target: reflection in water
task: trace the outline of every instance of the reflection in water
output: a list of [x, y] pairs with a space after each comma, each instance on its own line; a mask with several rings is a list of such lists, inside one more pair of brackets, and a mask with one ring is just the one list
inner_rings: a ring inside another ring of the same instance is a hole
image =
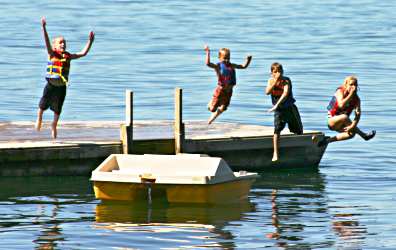
[[[38, 238], [32, 241], [38, 245], [35, 249], [56, 249], [58, 243], [65, 240], [62, 234], [62, 230], [60, 226], [61, 222], [57, 219], [59, 207], [58, 199], [55, 198], [50, 204], [38, 204], [37, 217], [35, 223], [40, 224], [41, 228], [40, 233], [37, 237]], [[42, 221], [43, 219], [47, 217], [46, 212], [47, 214], [46, 208], [50, 208], [50, 215], [48, 220]]]
[[332, 228], [339, 238], [338, 244], [342, 246], [346, 246], [347, 245], [359, 248], [363, 244], [367, 234], [367, 230], [365, 226], [361, 225], [354, 214], [346, 214], [338, 213], [333, 215]]
[[[254, 206], [247, 199], [237, 204], [217, 206], [212, 206], [192, 204], [179, 204], [157, 203], [153, 206], [142, 203], [112, 202], [102, 202], [96, 206], [96, 223], [95, 227], [99, 229], [109, 229], [118, 232], [140, 232], [145, 231], [153, 233], [155, 238], [159, 239], [166, 236], [162, 235], [176, 233], [180, 235], [204, 232], [208, 232], [215, 235], [214, 237], [202, 236], [196, 236], [206, 242], [203, 246], [201, 241], [199, 247], [217, 247], [231, 249], [235, 248], [233, 240], [235, 238], [230, 231], [224, 230], [224, 228], [229, 222], [241, 220], [246, 212], [254, 211]], [[170, 240], [168, 235], [166, 241]], [[190, 241], [186, 240], [185, 245]], [[210, 244], [206, 241], [210, 240]], [[197, 247], [196, 245], [191, 247]]]
[[[88, 204], [92, 201], [93, 197], [90, 193], [91, 187], [86, 177], [69, 177], [63, 176], [61, 177], [2, 177], [0, 183], [0, 189], [4, 191], [0, 193], [0, 232], [16, 232], [20, 231], [17, 242], [22, 242], [26, 245], [22, 248], [18, 245], [12, 246], [16, 249], [57, 249], [70, 240], [64, 234], [65, 223], [81, 222], [83, 213], [78, 216], [69, 217], [71, 213], [65, 212], [79, 204]], [[0, 244], [1, 250], [5, 246], [10, 246], [14, 238], [6, 237], [1, 239]]]
[[[326, 195], [325, 182], [324, 176], [317, 170], [303, 170], [298, 170], [278, 171], [264, 174], [255, 185], [254, 193], [259, 197], [270, 197], [270, 210], [271, 218], [270, 229], [265, 235], [266, 239], [273, 240], [276, 247], [285, 248], [319, 248], [344, 247], [347, 245], [355, 249], [361, 248], [367, 235], [367, 228], [357, 220], [358, 215], [353, 213], [359, 207], [329, 207]], [[330, 223], [322, 223], [325, 221]]]
[[314, 237], [319, 232], [326, 233], [329, 228], [320, 223], [330, 217], [327, 205], [327, 198], [325, 195], [325, 182], [323, 177], [317, 169], [312, 170], [304, 169], [299, 170], [277, 171], [263, 174], [261, 179], [256, 183], [254, 192], [259, 197], [270, 197], [270, 213], [271, 217], [269, 227], [273, 229], [266, 233], [265, 237], [270, 240], [273, 240], [276, 247], [285, 248], [308, 249], [312, 248], [329, 247], [335, 243], [329, 237], [321, 238]]
[[[265, 172], [254, 183], [249, 199], [235, 205], [213, 206], [190, 204], [182, 204], [178, 205], [159, 202], [155, 202], [150, 206], [147, 201], [132, 204], [119, 202], [101, 202], [95, 199], [88, 178], [49, 177], [45, 178], [3, 178], [0, 184], [3, 191], [0, 195], [0, 249], [5, 248], [14, 242], [24, 242], [22, 246], [15, 246], [15, 249], [35, 248], [40, 249], [88, 249], [96, 246], [99, 241], [103, 249], [122, 248], [126, 246], [142, 249], [163, 247], [168, 249], [183, 248], [220, 248], [225, 249], [254, 248], [317, 249], [322, 248], [333, 249], [340, 248], [359, 249], [364, 248], [369, 235], [367, 221], [363, 217], [366, 207], [347, 206], [344, 199], [329, 200], [327, 196], [326, 179], [320, 172], [305, 169], [300, 171], [296, 170]], [[99, 239], [97, 235], [107, 236]]]
[[275, 232], [269, 233], [266, 235], [268, 238], [279, 239], [280, 235], [280, 230], [278, 216], [278, 210], [276, 202], [276, 197], [277, 191], [275, 188], [273, 191], [272, 189], [271, 198], [272, 216], [272, 224], [275, 228]]

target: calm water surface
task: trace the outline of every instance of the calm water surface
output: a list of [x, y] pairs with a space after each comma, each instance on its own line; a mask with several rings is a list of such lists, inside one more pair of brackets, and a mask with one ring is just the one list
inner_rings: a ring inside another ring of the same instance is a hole
[[[187, 120], [205, 120], [210, 115], [205, 108], [215, 86], [215, 73], [204, 65], [204, 43], [213, 48], [212, 61], [216, 61], [218, 48], [227, 47], [231, 49], [233, 62], [241, 64], [249, 53], [254, 57], [249, 69], [237, 71], [238, 82], [229, 110], [220, 117], [219, 121], [272, 125], [273, 116], [264, 112], [270, 107], [270, 100], [263, 92], [272, 61], [280, 61], [293, 82], [293, 89], [305, 128], [323, 131], [330, 135], [325, 123], [327, 102], [335, 89], [348, 74], [356, 74], [359, 79], [363, 113], [360, 123], [362, 130], [377, 129], [377, 138], [367, 143], [358, 138], [345, 142], [330, 145], [317, 171], [276, 171], [263, 173], [253, 188], [248, 201], [233, 207], [198, 207], [190, 205], [176, 206], [156, 204], [148, 208], [146, 204], [103, 204], [94, 199], [88, 177], [0, 178], [0, 248], [5, 249], [94, 249], [135, 248], [139, 249], [212, 248], [238, 249], [267, 248], [310, 249], [314, 248], [343, 249], [396, 249], [396, 219], [396, 175], [394, 169], [396, 162], [396, 111], [395, 107], [396, 51], [394, 40], [396, 36], [396, 2], [367, 0], [337, 1], [223, 1], [62, 1], [16, 1], [0, 0], [0, 90], [0, 121], [33, 121], [44, 84], [46, 57], [40, 26], [40, 16], [46, 16], [50, 36], [63, 34], [68, 42], [68, 51], [77, 52], [83, 48], [90, 30], [96, 31], [96, 39], [89, 56], [72, 62], [70, 85], [61, 119], [66, 121], [123, 120], [124, 91], [129, 88], [135, 92], [135, 119], [173, 119], [173, 91], [176, 86], [184, 89], [184, 115]], [[44, 119], [52, 119], [52, 114], [47, 112]]]

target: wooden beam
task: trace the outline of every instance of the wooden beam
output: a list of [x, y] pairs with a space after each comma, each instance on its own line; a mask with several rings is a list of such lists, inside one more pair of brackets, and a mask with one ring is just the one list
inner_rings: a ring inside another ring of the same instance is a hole
[[123, 153], [126, 154], [131, 154], [132, 152], [133, 136], [133, 92], [129, 90], [126, 90], [125, 109], [125, 123], [121, 128], [121, 138], [123, 146]]
[[174, 127], [175, 147], [175, 152], [176, 154], [184, 152], [183, 151], [183, 147], [185, 136], [184, 131], [184, 127], [182, 115], [182, 89], [180, 88], [176, 88], [175, 91], [175, 118]]

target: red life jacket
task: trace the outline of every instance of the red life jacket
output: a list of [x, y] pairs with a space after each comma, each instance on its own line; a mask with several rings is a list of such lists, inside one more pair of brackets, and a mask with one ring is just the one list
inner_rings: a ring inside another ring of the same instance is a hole
[[47, 69], [46, 78], [59, 79], [60, 79], [67, 85], [70, 68], [70, 53], [66, 52], [60, 53], [56, 51], [54, 51], [54, 55], [49, 57], [47, 65]]
[[[339, 107], [336, 95], [335, 94], [330, 101], [330, 102], [327, 108], [328, 112], [328, 113], [331, 117], [342, 114], [346, 114], [349, 116], [352, 112], [357, 106], [359, 102], [359, 97], [356, 95], [354, 95], [350, 101], [343, 106], [345, 107], [341, 108]], [[337, 93], [338, 90], [341, 90], [343, 94], [343, 98], [346, 97], [347, 94], [346, 94], [344, 86], [340, 86], [337, 90], [336, 92]]]
[[279, 84], [275, 85], [271, 93], [271, 99], [274, 106], [282, 95], [283, 94], [285, 85], [289, 84], [289, 93], [287, 97], [280, 105], [280, 107], [285, 108], [291, 106], [294, 102], [295, 104], [295, 100], [293, 96], [292, 89], [291, 80], [286, 77], [282, 77]]

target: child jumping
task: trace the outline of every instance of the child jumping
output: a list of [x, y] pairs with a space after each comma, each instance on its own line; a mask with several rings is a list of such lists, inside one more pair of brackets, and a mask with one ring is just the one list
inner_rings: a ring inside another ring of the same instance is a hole
[[230, 50], [226, 48], [219, 49], [219, 62], [216, 64], [210, 62], [210, 51], [209, 47], [205, 44], [206, 58], [206, 65], [209, 67], [214, 69], [217, 75], [218, 79], [217, 86], [214, 92], [212, 100], [209, 102], [208, 107], [209, 111], [213, 113], [209, 119], [207, 124], [210, 124], [222, 113], [226, 110], [230, 103], [231, 98], [233, 90], [233, 88], [236, 84], [236, 78], [235, 69], [244, 69], [248, 67], [251, 61], [252, 56], [247, 56], [245, 63], [242, 65], [230, 63]]
[[295, 134], [299, 134], [299, 135], [303, 133], [303, 127], [300, 116], [299, 112], [296, 105], [294, 104], [295, 102], [292, 91], [292, 85], [291, 80], [287, 77], [283, 75], [283, 68], [281, 64], [276, 62], [271, 65], [271, 77], [268, 81], [266, 89], [266, 94], [271, 96], [273, 107], [267, 112], [274, 112], [274, 121], [273, 150], [273, 154], [272, 161], [274, 162], [278, 161], [279, 155], [279, 140], [281, 131], [285, 128], [287, 122], [290, 132]]
[[[375, 130], [368, 133], [365, 133], [358, 128], [357, 126], [360, 120], [361, 110], [361, 106], [360, 99], [357, 93], [358, 89], [358, 81], [356, 77], [352, 76], [345, 77], [345, 79], [343, 84], [337, 89], [335, 94], [331, 100], [327, 108], [328, 110], [328, 125], [329, 129], [335, 131], [339, 132], [339, 134], [333, 137], [325, 137], [320, 141], [318, 142], [318, 146], [320, 147], [332, 142], [345, 140], [353, 138], [357, 134], [361, 137], [366, 141], [371, 139], [375, 136], [376, 132]], [[355, 115], [353, 121], [349, 118], [352, 112], [353, 110]]]
[[60, 114], [61, 114], [63, 104], [65, 99], [71, 60], [86, 56], [90, 49], [94, 40], [94, 34], [92, 30], [89, 34], [89, 39], [85, 47], [79, 53], [73, 54], [66, 51], [66, 41], [62, 36], [54, 38], [51, 45], [49, 37], [46, 28], [46, 19], [43, 17], [41, 21], [45, 43], [48, 54], [48, 59], [46, 77], [47, 84], [46, 85], [39, 103], [38, 115], [35, 127], [37, 131], [40, 131], [42, 124], [42, 117], [45, 110], [49, 108], [54, 112], [54, 118], [51, 126], [52, 130], [52, 136], [55, 140], [57, 136], [57, 126]]

